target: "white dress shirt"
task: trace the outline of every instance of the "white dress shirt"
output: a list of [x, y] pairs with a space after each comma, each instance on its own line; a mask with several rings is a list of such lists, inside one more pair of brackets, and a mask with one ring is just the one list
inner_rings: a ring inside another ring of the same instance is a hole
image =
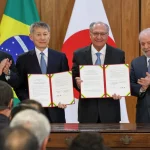
[[[93, 65], [94, 65], [97, 59], [96, 53], [98, 53], [98, 52], [95, 48], [94, 47], [92, 43], [91, 48], [91, 53]], [[100, 57], [101, 61], [101, 65], [105, 64], [104, 63], [106, 52], [106, 43], [104, 46], [99, 52], [99, 53], [101, 53]]]
[[[47, 66], [48, 60], [48, 48], [47, 48], [45, 49], [43, 50], [45, 51], [42, 51], [44, 54], [44, 58]], [[38, 60], [40, 66], [41, 54], [40, 55], [41, 51], [40, 50], [35, 47], [35, 50]]]

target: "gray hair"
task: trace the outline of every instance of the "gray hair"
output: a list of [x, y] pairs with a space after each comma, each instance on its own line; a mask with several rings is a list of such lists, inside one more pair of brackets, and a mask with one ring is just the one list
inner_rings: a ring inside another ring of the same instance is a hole
[[109, 31], [109, 27], [106, 23], [99, 21], [97, 22], [92, 22], [89, 27], [90, 31], [92, 32], [94, 24], [95, 25], [100, 24], [105, 26], [108, 33]]
[[47, 24], [43, 22], [36, 22], [32, 24], [31, 23], [30, 29], [30, 33], [33, 33], [35, 28], [44, 28], [48, 30], [49, 33], [50, 31], [50, 26]]
[[139, 41], [140, 39], [141, 35], [146, 34], [150, 34], [150, 28], [147, 28], [143, 30], [139, 33]]
[[27, 109], [22, 111], [17, 114], [16, 115], [12, 120], [10, 124], [10, 127], [22, 126], [29, 129], [37, 138], [39, 143], [39, 146], [42, 146], [43, 141], [49, 136], [50, 132], [50, 124], [47, 118], [42, 114], [33, 110], [31, 110]]

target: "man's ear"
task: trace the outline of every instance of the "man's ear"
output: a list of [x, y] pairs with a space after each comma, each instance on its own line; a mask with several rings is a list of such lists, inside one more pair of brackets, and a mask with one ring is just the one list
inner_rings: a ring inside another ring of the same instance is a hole
[[10, 110], [13, 106], [13, 99], [11, 99], [8, 105], [8, 107]]
[[29, 37], [32, 42], [33, 40], [32, 34], [29, 34]]
[[48, 137], [44, 139], [43, 144], [42, 142], [41, 150], [46, 150], [46, 147], [48, 142], [49, 136]]

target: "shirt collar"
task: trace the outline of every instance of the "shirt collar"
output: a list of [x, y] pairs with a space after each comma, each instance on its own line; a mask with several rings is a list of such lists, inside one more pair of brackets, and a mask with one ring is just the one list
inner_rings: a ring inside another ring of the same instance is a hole
[[[48, 56], [48, 48], [45, 48], [44, 51], [42, 51], [45, 55], [47, 58]], [[36, 54], [39, 55], [40, 55], [41, 51], [40, 50], [35, 47]]]
[[[103, 55], [107, 54], [106, 53], [106, 43], [101, 50], [99, 52], [100, 54], [101, 53]], [[99, 51], [97, 51], [93, 45], [93, 43], [91, 47], [92, 53], [93, 54], [99, 53], [98, 52]]]

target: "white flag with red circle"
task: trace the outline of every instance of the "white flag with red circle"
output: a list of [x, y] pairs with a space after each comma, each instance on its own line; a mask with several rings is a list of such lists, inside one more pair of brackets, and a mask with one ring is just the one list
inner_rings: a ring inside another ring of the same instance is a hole
[[[102, 1], [103, 0], [75, 0], [74, 6], [68, 27], [63, 45], [62, 50], [66, 55], [67, 56], [70, 69], [71, 69], [72, 65], [72, 62], [73, 52], [78, 49], [89, 45], [91, 44], [91, 42], [89, 34], [89, 25], [93, 22], [101, 21], [109, 25], [109, 24], [104, 8]], [[79, 95], [77, 91], [75, 91], [75, 95], [76, 101], [75, 99], [75, 104], [73, 105], [68, 106], [65, 110], [66, 122], [69, 123], [77, 123], [78, 121], [77, 117], [78, 109], [78, 95]], [[123, 98], [120, 100], [121, 112], [121, 123], [127, 123], [129, 122], [128, 117], [126, 106], [125, 98]], [[107, 43], [110, 45], [115, 47], [116, 46], [112, 33], [111, 28], [110, 26], [109, 37]]]

